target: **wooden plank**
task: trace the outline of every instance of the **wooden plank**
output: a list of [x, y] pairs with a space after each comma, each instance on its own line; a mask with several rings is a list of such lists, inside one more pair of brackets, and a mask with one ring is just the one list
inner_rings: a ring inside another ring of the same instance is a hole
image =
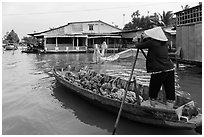
[[192, 61], [194, 61], [195, 60], [196, 52], [195, 53], [196, 49], [195, 37], [196, 33], [195, 35], [195, 28], [194, 30], [195, 26], [196, 25], [192, 25], [188, 26], [189, 31], [188, 34], [189, 38], [188, 36], [189, 39], [188, 42], [189, 40], [188, 44], [189, 48], [188, 49], [188, 59]]
[[196, 57], [195, 55], [195, 61], [203, 62], [202, 61], [202, 25], [200, 22], [199, 24], [195, 24], [195, 41], [196, 45], [194, 46], [196, 46], [195, 50], [196, 54], [195, 52]]
[[177, 27], [176, 30], [176, 48], [179, 49], [177, 48], [182, 46], [181, 41], [181, 27]]
[[188, 26], [182, 26], [182, 34], [181, 34], [182, 48], [183, 58], [184, 60], [188, 60]]
[[[178, 36], [179, 35], [178, 41], [179, 47], [178, 45], [177, 50], [181, 47], [182, 48], [182, 36], [181, 38], [182, 34], [182, 27], [180, 27], [179, 32]], [[183, 58], [183, 54], [182, 52], [182, 56]], [[182, 49], [182, 50], [183, 50], [184, 49]]]

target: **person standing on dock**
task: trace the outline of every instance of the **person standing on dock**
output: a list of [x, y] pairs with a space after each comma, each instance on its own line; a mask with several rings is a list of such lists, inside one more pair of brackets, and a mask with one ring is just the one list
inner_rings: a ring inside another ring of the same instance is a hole
[[105, 41], [104, 41], [101, 46], [102, 51], [101, 55], [102, 53], [102, 56], [105, 56], [105, 52], [108, 47], [108, 46]]
[[158, 93], [162, 85], [163, 85], [165, 90], [167, 102], [167, 107], [172, 109], [175, 101], [175, 82], [174, 65], [170, 59], [168, 55], [168, 49], [167, 42], [168, 40], [163, 31], [161, 27], [156, 27], [151, 29], [144, 31], [144, 34], [149, 37], [144, 41], [138, 44], [136, 44], [136, 48], [143, 49], [148, 49], [148, 51], [146, 61], [146, 68], [148, 73], [151, 73], [151, 75], [149, 87], [149, 92], [150, 102], [152, 106], [155, 106], [155, 100], [157, 99]]
[[100, 61], [100, 59], [102, 55], [100, 52], [100, 50], [98, 46], [98, 44], [94, 44], [94, 51], [92, 59], [93, 59], [93, 63], [99, 63]]

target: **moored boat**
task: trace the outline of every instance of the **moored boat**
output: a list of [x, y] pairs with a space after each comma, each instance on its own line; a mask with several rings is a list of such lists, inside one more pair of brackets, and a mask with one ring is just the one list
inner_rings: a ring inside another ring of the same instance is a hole
[[37, 53], [41, 52], [37, 49], [26, 49], [21, 51], [23, 53]]
[[5, 50], [16, 50], [17, 48], [17, 46], [13, 43], [9, 43], [5, 46]]
[[[163, 101], [161, 97], [158, 101], [156, 106], [151, 106], [148, 97], [148, 87], [137, 83], [136, 86], [132, 82], [128, 89], [127, 96], [124, 105], [123, 104], [122, 116], [129, 119], [134, 121], [158, 126], [174, 128], [190, 129], [194, 129], [201, 125], [202, 121], [202, 116], [199, 112], [197, 107], [195, 106], [194, 101], [189, 98], [182, 97], [181, 95], [177, 94], [176, 98], [177, 98], [174, 108], [168, 108]], [[54, 68], [53, 73], [57, 81], [67, 88], [71, 91], [77, 94], [96, 105], [97, 105], [109, 111], [113, 112], [117, 114], [121, 104], [122, 99], [124, 95], [124, 91], [127, 81], [121, 78], [110, 76], [103, 74], [98, 74], [94, 71], [86, 68], [82, 68], [78, 71], [70, 71], [74, 69], [70, 67], [66, 68]], [[139, 99], [135, 94], [139, 92]]]

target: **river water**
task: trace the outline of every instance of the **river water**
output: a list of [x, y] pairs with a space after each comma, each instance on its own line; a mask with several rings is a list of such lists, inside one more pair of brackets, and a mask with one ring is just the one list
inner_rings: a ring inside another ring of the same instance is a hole
[[[66, 66], [70, 64], [77, 66], [88, 66], [99, 72], [103, 72], [112, 74], [118, 72], [118, 73], [130, 71], [132, 64], [133, 58], [131, 58], [96, 65], [96, 64], [89, 65], [92, 60], [92, 54], [29, 54], [23, 53], [19, 50], [13, 51], [4, 51], [2, 54], [2, 134], [5, 135], [71, 135], [111, 135], [117, 115], [114, 115], [97, 107], [83, 99], [72, 93], [62, 86], [58, 84], [52, 74], [52, 70], [53, 66]], [[181, 65], [180, 70], [176, 72], [176, 79], [177, 89], [181, 90], [188, 91], [193, 99], [200, 108], [202, 108], [202, 69], [192, 65]], [[117, 130], [117, 135], [157, 135], [189, 135], [198, 134], [193, 130], [183, 130], [160, 128], [138, 123], [122, 118], [121, 117]], [[140, 54], [136, 66], [137, 70], [136, 76], [140, 77], [141, 74], [145, 72], [145, 60]]]

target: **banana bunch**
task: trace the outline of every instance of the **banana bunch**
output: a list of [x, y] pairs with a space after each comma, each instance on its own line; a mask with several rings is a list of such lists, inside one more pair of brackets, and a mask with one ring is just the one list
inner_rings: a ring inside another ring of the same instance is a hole
[[[97, 94], [121, 101], [124, 97], [125, 93], [126, 81], [122, 79], [119, 77], [114, 78], [110, 76], [101, 74], [97, 74], [97, 73], [86, 68], [82, 68], [76, 75], [69, 71], [65, 76], [69, 81], [75, 85], [88, 89], [94, 93]], [[128, 89], [125, 101], [127, 103], [133, 103], [133, 105], [136, 101], [136, 96], [135, 92], [133, 92], [134, 87], [133, 86], [131, 83]], [[144, 100], [143, 99], [140, 95], [140, 101]]]

